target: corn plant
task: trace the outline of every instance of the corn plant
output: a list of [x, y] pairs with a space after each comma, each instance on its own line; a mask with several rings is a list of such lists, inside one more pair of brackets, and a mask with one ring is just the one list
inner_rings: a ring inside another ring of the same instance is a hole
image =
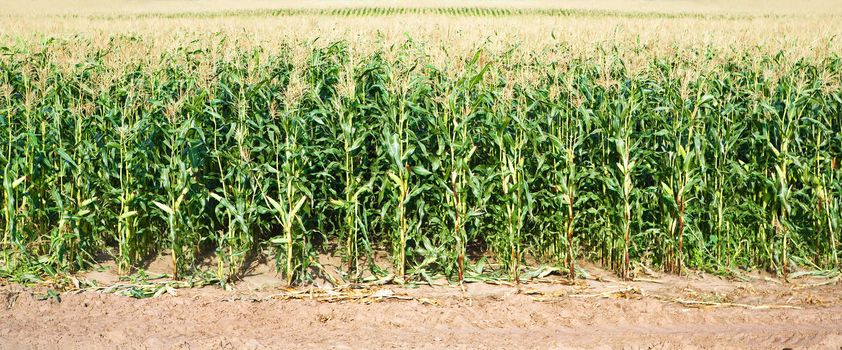
[[222, 113], [216, 112], [214, 106], [209, 110], [215, 130], [214, 135], [224, 136], [219, 141], [215, 139], [213, 151], [218, 169], [220, 186], [219, 192], [209, 192], [210, 196], [218, 202], [217, 209], [227, 222], [226, 229], [220, 232], [217, 249], [219, 278], [229, 280], [240, 272], [253, 249], [259, 220], [259, 213], [262, 209], [263, 162], [258, 152], [254, 151], [266, 147], [261, 133], [266, 127], [266, 115], [262, 116], [252, 109], [252, 101], [261, 101], [253, 86], [249, 85], [247, 80], [249, 72], [239, 65], [233, 69], [234, 74], [224, 78], [220, 85], [221, 92], [220, 100], [227, 102], [219, 106]]
[[283, 268], [288, 284], [292, 284], [297, 270], [300, 266], [302, 273], [305, 267], [304, 261], [307, 245], [306, 238], [302, 236], [302, 219], [298, 213], [308, 200], [307, 191], [301, 180], [303, 168], [302, 159], [304, 150], [300, 143], [303, 136], [302, 130], [305, 126], [305, 122], [297, 112], [297, 91], [287, 91], [283, 114], [276, 116], [274, 112], [269, 115], [281, 119], [281, 128], [272, 125], [269, 130], [269, 140], [275, 155], [274, 163], [270, 167], [270, 171], [274, 176], [273, 185], [277, 200], [266, 194], [264, 198], [271, 209], [273, 214], [283, 230], [282, 236], [272, 239], [273, 243], [284, 247], [284, 261]]
[[527, 215], [531, 208], [527, 200], [529, 190], [525, 178], [525, 150], [529, 137], [528, 132], [527, 109], [525, 97], [521, 96], [514, 98], [514, 91], [507, 91], [508, 96], [504, 96], [504, 102], [515, 103], [515, 107], [501, 107], [495, 110], [495, 115], [503, 117], [498, 121], [486, 120], [495, 126], [492, 138], [497, 148], [497, 159], [500, 202], [499, 213], [503, 219], [501, 236], [503, 245], [499, 249], [504, 252], [503, 256], [511, 278], [517, 282], [519, 278], [520, 263], [522, 259], [522, 233]]
[[642, 157], [641, 146], [641, 141], [637, 138], [635, 118], [638, 114], [637, 105], [642, 98], [640, 89], [633, 85], [622, 90], [620, 94], [623, 98], [619, 99], [600, 111], [602, 132], [606, 134], [612, 156], [616, 161], [613, 165], [604, 164], [606, 176], [604, 180], [608, 190], [613, 194], [618, 201], [620, 240], [621, 251], [619, 268], [620, 274], [624, 279], [630, 279], [630, 246], [632, 242], [632, 235], [633, 215], [639, 204], [640, 190], [635, 183], [635, 175]]
[[[557, 221], [562, 227], [558, 230], [564, 238], [564, 249], [557, 249], [556, 254], [564, 253], [568, 276], [571, 280], [576, 278], [575, 265], [575, 246], [574, 241], [575, 225], [578, 213], [576, 209], [587, 198], [579, 196], [579, 190], [588, 174], [587, 170], [583, 169], [580, 158], [585, 140], [589, 137], [593, 114], [583, 103], [584, 97], [574, 90], [572, 79], [565, 82], [564, 88], [556, 85], [551, 88], [549, 99], [553, 108], [552, 117], [547, 128], [547, 135], [551, 145], [553, 189], [556, 194], [558, 215], [562, 217]], [[567, 95], [561, 95], [562, 88]], [[563, 242], [560, 238], [557, 242]]]
[[664, 167], [669, 173], [661, 184], [662, 193], [666, 202], [669, 203], [672, 219], [668, 228], [672, 242], [677, 242], [677, 249], [673, 256], [671, 245], [668, 250], [664, 268], [680, 275], [684, 260], [684, 241], [688, 202], [693, 200], [695, 189], [701, 180], [700, 167], [705, 164], [700, 164], [702, 149], [701, 134], [696, 130], [704, 128], [699, 116], [700, 108], [712, 99], [709, 95], [703, 95], [704, 89], [698, 86], [696, 95], [694, 99], [687, 101], [686, 91], [688, 87], [683, 87], [683, 91], [673, 98], [677, 100], [675, 105], [668, 106], [667, 110], [672, 113], [677, 113], [672, 118], [672, 124], [663, 129], [668, 130], [667, 139], [671, 145], [666, 157], [667, 163]]
[[348, 260], [348, 268], [351, 273], [359, 272], [360, 243], [365, 241], [360, 238], [361, 232], [365, 231], [362, 197], [372, 189], [372, 180], [365, 181], [359, 168], [365, 169], [363, 162], [363, 157], [371, 132], [362, 111], [365, 101], [365, 94], [357, 91], [355, 66], [351, 62], [347, 67], [340, 82], [338, 95], [333, 101], [334, 115], [338, 118], [335, 122], [337, 129], [333, 135], [336, 139], [341, 141], [341, 154], [336, 166], [342, 173], [343, 186], [341, 192], [345, 197], [333, 200], [332, 204], [343, 212], [343, 236], [345, 255]]
[[393, 195], [390, 201], [394, 207], [394, 226], [392, 236], [393, 251], [397, 276], [402, 279], [406, 276], [407, 253], [407, 243], [410, 237], [410, 231], [416, 222], [412, 217], [408, 209], [411, 201], [422, 189], [414, 186], [417, 179], [413, 179], [413, 174], [417, 172], [424, 176], [429, 172], [421, 164], [415, 165], [410, 162], [416, 150], [417, 137], [411, 128], [410, 116], [412, 112], [411, 105], [413, 97], [412, 84], [416, 83], [408, 76], [399, 75], [392, 78], [391, 87], [391, 102], [384, 121], [384, 126], [381, 137], [382, 147], [385, 149], [389, 166], [384, 181], [390, 183]]
[[160, 183], [163, 190], [162, 201], [155, 200], [151, 202], [162, 211], [165, 217], [174, 278], [179, 278], [186, 271], [189, 255], [195, 247], [193, 241], [195, 232], [191, 232], [191, 210], [186, 204], [190, 202], [189, 193], [196, 180], [194, 176], [195, 169], [189, 158], [192, 146], [196, 139], [202, 139], [201, 131], [197, 126], [195, 116], [190, 113], [183, 115], [181, 109], [185, 100], [179, 99], [168, 103], [165, 107], [164, 118], [158, 126], [164, 136], [163, 145], [163, 163], [160, 169]]
[[439, 131], [443, 138], [442, 143], [446, 145], [446, 149], [443, 155], [447, 165], [443, 181], [448, 195], [445, 200], [449, 208], [452, 222], [452, 237], [454, 237], [458, 280], [463, 281], [464, 277], [468, 236], [465, 228], [472, 216], [477, 216], [481, 214], [472, 206], [470, 193], [472, 187], [476, 187], [473, 173], [470, 166], [471, 160], [477, 149], [470, 130], [473, 120], [476, 116], [474, 109], [478, 107], [476, 102], [472, 101], [472, 91], [476, 90], [489, 66], [476, 67], [482, 51], [477, 51], [467, 65], [471, 69], [467, 71], [452, 85], [448, 85], [444, 94], [442, 103], [444, 108], [436, 123], [440, 127]]

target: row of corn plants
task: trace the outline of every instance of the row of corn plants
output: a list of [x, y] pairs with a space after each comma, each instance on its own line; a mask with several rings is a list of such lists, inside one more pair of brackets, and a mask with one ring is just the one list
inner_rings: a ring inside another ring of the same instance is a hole
[[[78, 39], [13, 45], [0, 51], [0, 165], [2, 169], [0, 271], [5, 275], [73, 273], [104, 259], [115, 259], [120, 273], [129, 273], [160, 254], [169, 254], [176, 279], [206, 268], [225, 281], [240, 277], [251, 262], [270, 252], [288, 283], [306, 283], [320, 270], [319, 254], [340, 256], [345, 279], [391, 270], [403, 281], [440, 275], [459, 281], [485, 275], [484, 265], [517, 281], [528, 265], [553, 264], [575, 279], [577, 260], [596, 261], [630, 279], [635, 261], [680, 274], [686, 267], [719, 271], [760, 268], [785, 276], [799, 269], [839, 269], [842, 216], [842, 90], [842, 60], [837, 53], [807, 60], [755, 49], [733, 51], [712, 47], [628, 59], [643, 47], [599, 47], [578, 54], [562, 44], [530, 55], [482, 50], [438, 60], [414, 40], [361, 55], [342, 42], [314, 47], [304, 55], [254, 46], [168, 50], [155, 57], [116, 57], [124, 46], [146, 44], [140, 39], [117, 38], [100, 45]], [[389, 266], [378, 265], [377, 253], [391, 257]]]
[[268, 9], [251, 9], [216, 11], [182, 12], [158, 12], [127, 14], [64, 14], [58, 16], [65, 18], [88, 17], [98, 19], [144, 18], [207, 18], [232, 17], [270, 17], [319, 16], [358, 17], [409, 16], [409, 15], [467, 17], [501, 17], [524, 16], [579, 17], [614, 17], [647, 19], [682, 18], [728, 19], [777, 18], [785, 18], [790, 16], [782, 14], [739, 14], [679, 12], [644, 12], [588, 9], [536, 8], [471, 7], [338, 7], [336, 8], [290, 8]]

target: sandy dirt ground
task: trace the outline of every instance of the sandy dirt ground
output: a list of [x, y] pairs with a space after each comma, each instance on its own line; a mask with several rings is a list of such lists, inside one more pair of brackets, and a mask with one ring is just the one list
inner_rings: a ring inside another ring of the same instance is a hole
[[[767, 276], [754, 275], [743, 281], [696, 273], [680, 277], [660, 274], [628, 282], [618, 281], [612, 273], [590, 266], [589, 278], [571, 283], [555, 275], [518, 286], [501, 283], [472, 283], [440, 286], [348, 285], [341, 287], [314, 286], [295, 289], [282, 288], [283, 280], [269, 271], [253, 273], [228, 291], [216, 286], [172, 290], [154, 298], [136, 299], [96, 289], [63, 292], [59, 297], [46, 297], [44, 288], [7, 284], [0, 287], [0, 349], [253, 349], [276, 348], [301, 349], [438, 349], [445, 348], [468, 349], [618, 349], [745, 349], [842, 349], [842, 288], [837, 279], [803, 278], [785, 283]], [[82, 277], [99, 280], [102, 285], [115, 282], [108, 273], [94, 272]]]

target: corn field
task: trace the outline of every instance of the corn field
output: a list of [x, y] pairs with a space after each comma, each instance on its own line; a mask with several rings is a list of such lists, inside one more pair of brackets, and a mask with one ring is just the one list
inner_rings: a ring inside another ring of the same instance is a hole
[[669, 18], [690, 18], [734, 20], [743, 19], [768, 18], [787, 18], [786, 14], [774, 14], [704, 13], [682, 12], [671, 13], [665, 12], [636, 12], [593, 9], [537, 8], [462, 7], [379, 7], [321, 8], [245, 9], [221, 11], [169, 12], [125, 14], [65, 14], [60, 17], [67, 18], [90, 17], [100, 19], [141, 18], [189, 18], [238, 17], [266, 17], [326, 16], [349, 17], [374, 17], [407, 15], [422, 16], [483, 17], [539, 16], [546, 17], [575, 17], [579, 16], [596, 17], [618, 17], [648, 19]]
[[[447, 60], [432, 58], [424, 44], [408, 38], [396, 45], [357, 55], [345, 42], [291, 43], [279, 49], [230, 45], [225, 51], [208, 46], [165, 50], [145, 64], [121, 56], [144, 40], [118, 35], [100, 47], [79, 38], [0, 47], [0, 133], [2, 180], [0, 223], [0, 276], [55, 275], [81, 271], [104, 259], [114, 259], [121, 273], [129, 274], [154, 256], [169, 254], [176, 279], [207, 269], [224, 282], [237, 279], [252, 260], [268, 254], [290, 284], [309, 282], [321, 271], [320, 255], [340, 256], [347, 280], [391, 271], [402, 280], [422, 280], [441, 275], [455, 282], [495, 275], [519, 281], [530, 266], [553, 265], [575, 279], [578, 261], [595, 261], [630, 279], [637, 263], [680, 274], [688, 269], [715, 271], [762, 268], [782, 276], [801, 270], [838, 269], [842, 235], [842, 59], [837, 51], [808, 58], [750, 48], [729, 50], [713, 46], [679, 50], [671, 54], [632, 55], [647, 50], [645, 45], [601, 45], [576, 53], [562, 42], [530, 52], [479, 50]], [[84, 57], [69, 60], [63, 52], [83, 45]], [[497, 10], [449, 9], [493, 16]], [[385, 251], [388, 264], [376, 260]]]

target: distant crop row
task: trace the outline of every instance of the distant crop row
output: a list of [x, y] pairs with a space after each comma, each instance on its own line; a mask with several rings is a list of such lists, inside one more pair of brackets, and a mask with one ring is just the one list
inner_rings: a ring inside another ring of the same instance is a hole
[[604, 17], [651, 18], [696, 18], [719, 19], [774, 18], [787, 17], [783, 15], [748, 15], [726, 14], [676, 13], [625, 12], [585, 9], [516, 8], [472, 7], [350, 7], [348, 8], [293, 8], [271, 9], [241, 10], [214, 12], [148, 13], [116, 15], [90, 15], [90, 17], [111, 19], [116, 18], [198, 18], [242, 16], [330, 16], [353, 17], [416, 15], [427, 15], [471, 17], [546, 16], [557, 17], [580, 16]]
[[[104, 50], [92, 50], [84, 61], [60, 62], [50, 46], [6, 49], [0, 59], [0, 165], [2, 169], [0, 271], [8, 277], [26, 273], [52, 274], [76, 271], [110, 255], [125, 274], [162, 251], [171, 254], [176, 278], [194, 272], [200, 257], [213, 255], [218, 265], [213, 271], [223, 280], [238, 276], [247, 261], [267, 250], [274, 255], [279, 270], [291, 283], [308, 281], [320, 267], [319, 253], [339, 255], [348, 278], [389, 268], [406, 280], [440, 274], [457, 281], [488, 273], [486, 260], [515, 280], [529, 262], [559, 266], [573, 275], [578, 258], [598, 262], [627, 278], [635, 262], [677, 273], [686, 267], [719, 270], [759, 267], [785, 275], [791, 270], [839, 268], [842, 215], [842, 90], [842, 60], [837, 54], [815, 60], [789, 60], [781, 54], [759, 57], [750, 53], [731, 60], [655, 56], [633, 71], [616, 51], [562, 61], [545, 60], [541, 54], [525, 60], [481, 52], [445, 66], [434, 65], [411, 43], [353, 59], [343, 42], [313, 48], [306, 59], [242, 49], [223, 57], [212, 50], [164, 52], [159, 64], [112, 67], [103, 62], [122, 44], [117, 40]], [[375, 253], [388, 251], [392, 266], [375, 266]]]

